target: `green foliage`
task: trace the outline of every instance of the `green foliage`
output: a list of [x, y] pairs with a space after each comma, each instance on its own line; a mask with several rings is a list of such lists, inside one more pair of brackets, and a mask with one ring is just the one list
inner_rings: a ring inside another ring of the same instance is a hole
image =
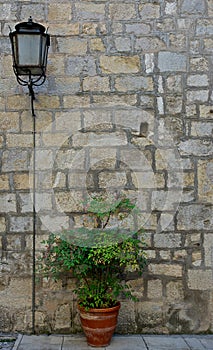
[[60, 235], [51, 234], [48, 240], [43, 242], [47, 247], [39, 261], [40, 271], [46, 276], [58, 279], [64, 274], [69, 273], [77, 279], [77, 287], [75, 290], [80, 305], [88, 308], [102, 308], [116, 305], [118, 296], [122, 292], [126, 296], [135, 299], [128, 287], [124, 282], [124, 278], [128, 271], [136, 271], [140, 276], [146, 263], [146, 257], [143, 249], [144, 245], [137, 237], [137, 233], [122, 229], [114, 228], [106, 228], [110, 221], [111, 216], [116, 217], [121, 220], [135, 210], [135, 205], [127, 198], [122, 198], [114, 201], [113, 203], [102, 198], [98, 197], [85, 204], [86, 208], [86, 212], [93, 220], [93, 224], [94, 228], [90, 229], [87, 227], [75, 228]]

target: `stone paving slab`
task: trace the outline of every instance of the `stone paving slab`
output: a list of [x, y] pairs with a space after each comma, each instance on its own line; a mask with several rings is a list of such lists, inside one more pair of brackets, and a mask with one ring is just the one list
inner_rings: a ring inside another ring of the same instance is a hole
[[[213, 350], [213, 335], [202, 336], [190, 335], [114, 335], [112, 339], [111, 343], [108, 347], [100, 348], [94, 348], [99, 350]], [[85, 337], [82, 335], [49, 335], [51, 336], [43, 335], [38, 336], [34, 335], [19, 335], [12, 350], [90, 350], [95, 349], [87, 345]]]

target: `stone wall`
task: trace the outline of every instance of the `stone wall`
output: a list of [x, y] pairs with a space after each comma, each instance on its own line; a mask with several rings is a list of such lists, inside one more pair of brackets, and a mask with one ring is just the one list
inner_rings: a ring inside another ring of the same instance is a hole
[[[37, 253], [41, 248], [41, 242], [49, 233], [82, 224], [82, 199], [98, 191], [121, 192], [135, 199], [141, 211], [137, 226], [144, 227], [148, 247], [149, 265], [142, 278], [130, 282], [135, 288], [139, 301], [135, 303], [123, 300], [117, 332], [190, 333], [213, 332], [213, 221], [212, 210], [213, 188], [213, 156], [212, 137], [213, 97], [212, 88], [213, 5], [212, 0], [110, 0], [82, 1], [76, 0], [6, 1], [0, 0], [0, 127], [0, 331], [30, 332], [32, 325], [32, 289], [31, 285], [33, 228], [32, 201], [32, 180], [33, 172], [32, 151], [33, 141], [30, 102], [27, 90], [17, 84], [13, 73], [8, 24], [13, 29], [17, 22], [26, 21], [30, 15], [37, 22], [49, 27], [51, 42], [46, 83], [36, 90], [36, 209], [37, 213], [36, 240]], [[45, 280], [36, 285], [36, 331], [41, 332], [75, 332], [80, 330], [75, 298], [71, 291], [72, 281], [57, 284]], [[133, 224], [129, 218], [126, 224]]]

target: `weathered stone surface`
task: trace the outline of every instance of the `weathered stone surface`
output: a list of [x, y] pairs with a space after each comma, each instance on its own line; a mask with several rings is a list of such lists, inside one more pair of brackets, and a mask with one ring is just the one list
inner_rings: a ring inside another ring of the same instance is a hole
[[188, 155], [205, 156], [212, 155], [213, 153], [213, 145], [211, 140], [193, 139], [189, 139], [191, 140], [183, 141], [179, 144], [179, 148], [181, 155]]
[[139, 72], [140, 68], [140, 63], [139, 56], [135, 55], [136, 56], [126, 56], [128, 57], [122, 56], [101, 56], [100, 59], [100, 68], [102, 69], [103, 73], [135, 73]]
[[211, 160], [200, 160], [198, 163], [198, 195], [199, 199], [203, 201], [207, 201], [211, 203], [213, 202], [213, 185], [212, 187], [213, 181], [213, 161]]
[[186, 62], [187, 64], [186, 56], [182, 54], [178, 53], [168, 52], [164, 51], [166, 52], [160, 52], [159, 54], [158, 61], [158, 65], [161, 72], [172, 71], [185, 71], [186, 69]]
[[134, 3], [113, 3], [109, 5], [109, 14], [111, 19], [114, 20], [127, 20], [136, 18], [136, 12], [135, 8]]
[[193, 270], [188, 270], [188, 285], [189, 289], [198, 290], [211, 290], [213, 286], [212, 270], [201, 270], [195, 269]]
[[181, 7], [181, 11], [184, 13], [191, 14], [204, 14], [206, 9], [205, 2], [204, 0], [193, 0], [189, 2], [187, 0], [183, 0]]
[[212, 209], [211, 205], [194, 204], [190, 204], [190, 205], [182, 207], [179, 207], [177, 218], [177, 226], [178, 230], [201, 230], [199, 229], [207, 230], [211, 230], [213, 227], [213, 222]]
[[182, 275], [182, 266], [177, 264], [170, 265], [166, 264], [150, 264], [148, 268], [151, 274], [156, 275], [161, 275], [177, 277], [181, 277]]
[[[12, 67], [11, 45], [8, 36], [8, 23], [13, 28], [18, 20], [26, 21], [30, 13], [50, 31], [51, 39], [47, 69], [47, 81], [41, 86], [35, 87], [36, 141], [36, 195], [37, 199], [36, 254], [43, 248], [41, 241], [48, 238], [49, 232], [60, 232], [74, 226], [82, 226], [85, 217], [81, 215], [83, 199], [98, 191], [120, 192], [135, 200], [140, 212], [138, 218], [128, 217], [120, 224], [125, 228], [143, 228], [149, 265], [141, 278], [128, 281], [128, 285], [135, 290], [134, 294], [140, 301], [136, 303], [125, 300], [122, 304], [117, 331], [124, 333], [190, 333], [209, 332], [213, 330], [212, 257], [213, 246], [212, 237], [212, 156], [213, 152], [212, 141], [213, 100], [212, 85], [213, 5], [211, 0], [142, 0], [108, 1], [104, 0], [46, 1], [2, 1], [0, 3], [0, 248], [0, 327], [2, 331], [31, 332], [32, 328], [31, 284], [33, 233], [32, 193], [33, 177], [33, 119], [30, 109], [30, 98], [27, 86], [21, 86], [16, 82]], [[43, 287], [36, 285], [36, 331], [52, 333], [81, 331], [73, 293], [74, 281], [67, 280], [67, 285], [43, 280]], [[30, 276], [30, 281], [22, 277]]]
[[162, 248], [176, 248], [181, 247], [182, 243], [181, 242], [181, 236], [180, 234], [168, 233], [161, 233], [159, 234], [155, 234], [154, 237], [154, 243], [155, 247]]

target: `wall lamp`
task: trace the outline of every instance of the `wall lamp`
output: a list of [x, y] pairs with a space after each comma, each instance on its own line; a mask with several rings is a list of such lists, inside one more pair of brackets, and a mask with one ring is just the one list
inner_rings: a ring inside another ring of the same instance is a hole
[[50, 37], [43, 25], [33, 22], [31, 15], [27, 22], [21, 22], [15, 26], [15, 31], [10, 31], [10, 38], [12, 47], [13, 65], [14, 72], [17, 80], [20, 85], [24, 86], [28, 86], [29, 92], [30, 97], [31, 95], [31, 102], [32, 114], [34, 117], [34, 111], [33, 102], [35, 98], [33, 86], [40, 86], [45, 82], [46, 78], [46, 67], [47, 63], [48, 49], [50, 45]]
[[36, 231], [36, 163], [36, 121], [33, 104], [35, 97], [33, 87], [42, 85], [46, 79], [46, 70], [48, 51], [50, 44], [50, 37], [45, 28], [45, 27], [40, 24], [33, 22], [32, 17], [30, 17], [27, 22], [18, 23], [15, 27], [15, 31], [10, 31], [9, 37], [10, 37], [12, 47], [13, 65], [14, 72], [18, 83], [23, 86], [27, 86], [29, 90], [29, 94], [31, 97], [31, 108], [33, 119], [33, 194], [33, 248], [32, 281], [32, 330], [35, 334], [35, 313], [36, 309], [35, 294], [36, 271], [35, 267]]

